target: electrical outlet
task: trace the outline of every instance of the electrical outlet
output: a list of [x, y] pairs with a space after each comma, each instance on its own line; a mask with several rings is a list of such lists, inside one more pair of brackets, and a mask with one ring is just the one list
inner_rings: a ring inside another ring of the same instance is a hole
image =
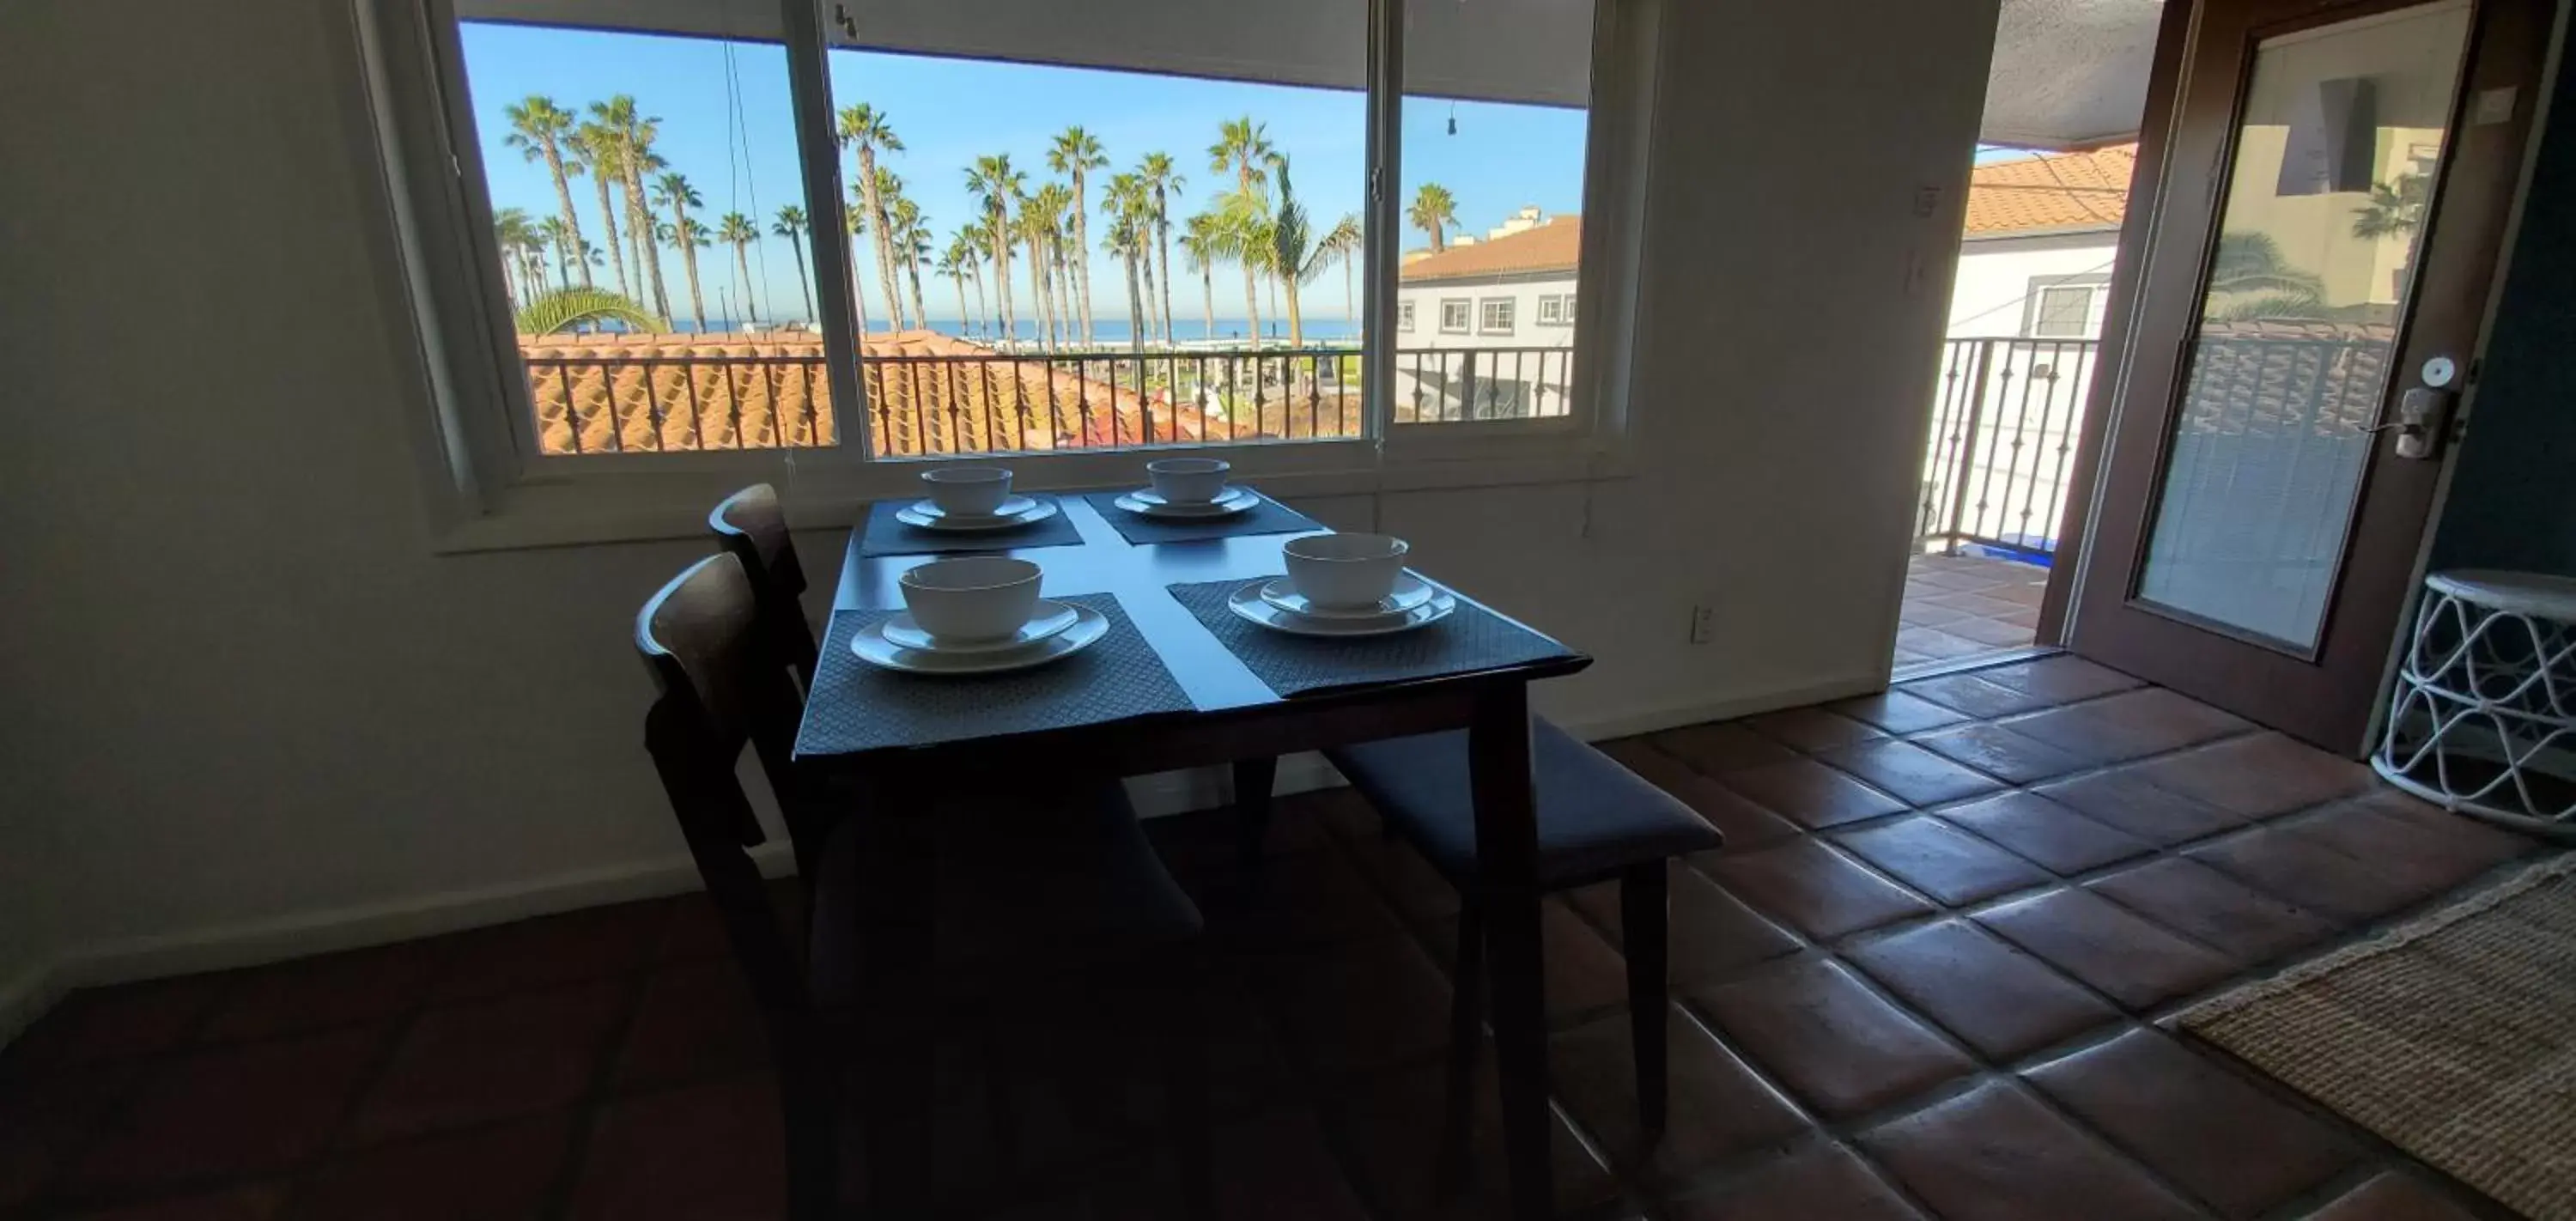
[[1693, 607], [1688, 640], [1694, 645], [1711, 643], [1714, 637], [1715, 607], [1707, 605], [1698, 605]]

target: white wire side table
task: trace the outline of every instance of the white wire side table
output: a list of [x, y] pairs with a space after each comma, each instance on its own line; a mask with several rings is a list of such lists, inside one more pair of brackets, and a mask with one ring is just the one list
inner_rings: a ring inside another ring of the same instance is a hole
[[2428, 576], [2414, 632], [2399, 672], [2382, 741], [2372, 765], [2389, 783], [2448, 809], [2526, 827], [2576, 822], [2576, 579], [2516, 572], [2461, 570]]

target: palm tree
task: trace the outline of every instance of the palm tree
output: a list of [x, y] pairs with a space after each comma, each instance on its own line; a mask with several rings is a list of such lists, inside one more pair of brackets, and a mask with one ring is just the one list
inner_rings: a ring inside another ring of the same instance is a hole
[[1187, 187], [1170, 155], [1159, 151], [1147, 154], [1140, 162], [1137, 173], [1150, 190], [1156, 258], [1161, 278], [1160, 307], [1164, 341], [1173, 342], [1170, 293], [1169, 257], [1171, 232], [1169, 196]]
[[1455, 223], [1455, 199], [1446, 188], [1436, 183], [1426, 183], [1418, 188], [1416, 198], [1407, 211], [1408, 222], [1428, 233], [1432, 252], [1437, 253], [1445, 250], [1445, 228]]
[[1235, 255], [1244, 271], [1249, 329], [1253, 346], [1260, 346], [1262, 335], [1258, 297], [1258, 277], [1261, 267], [1260, 242], [1253, 230], [1267, 218], [1266, 167], [1276, 152], [1266, 135], [1266, 127], [1247, 116], [1220, 124], [1220, 139], [1208, 149], [1212, 172], [1233, 174], [1238, 185], [1227, 211], [1240, 239]]
[[967, 268], [974, 284], [976, 304], [975, 316], [976, 330], [989, 335], [992, 329], [988, 319], [983, 276], [984, 263], [988, 256], [991, 245], [989, 235], [981, 224], [968, 224], [959, 228], [956, 238], [970, 247], [976, 256]]
[[1030, 270], [1038, 316], [1040, 346], [1051, 349], [1057, 346], [1060, 316], [1055, 288], [1056, 278], [1050, 254], [1053, 234], [1060, 221], [1060, 188], [1050, 182], [1022, 200], [1016, 226], [1018, 236], [1028, 249]]
[[849, 263], [853, 298], [856, 309], [858, 331], [863, 337], [869, 328], [865, 304], [865, 290], [860, 280], [859, 261], [856, 255], [856, 239], [867, 231], [861, 210], [855, 199], [860, 190], [854, 183], [850, 189], [854, 197], [852, 204], [843, 209], [845, 232], [852, 241]]
[[899, 194], [900, 180], [894, 184], [898, 192], [892, 205], [891, 228], [888, 241], [894, 248], [910, 290], [913, 325], [927, 329], [928, 325], [921, 287], [920, 264], [931, 256], [929, 230], [916, 202]]
[[790, 241], [805, 308], [805, 317], [810, 321], [816, 317], [802, 242], [803, 235], [809, 227], [808, 217], [800, 206], [782, 206], [776, 214], [771, 232]]
[[645, 175], [666, 165], [651, 149], [658, 132], [659, 118], [640, 115], [635, 98], [622, 94], [591, 105], [590, 110], [596, 120], [615, 135], [621, 178], [627, 204], [628, 232], [639, 294], [649, 281], [655, 311], [666, 321], [671, 317], [661, 265], [655, 241], [658, 224], [648, 204]]
[[623, 159], [619, 134], [603, 123], [594, 121], [581, 124], [573, 134], [572, 145], [581, 167], [593, 180], [609, 259], [618, 285], [619, 295], [630, 300], [640, 294], [629, 285], [616, 215], [611, 199], [611, 179], [621, 179]]
[[557, 288], [569, 288], [571, 273], [566, 259], [571, 255], [576, 238], [559, 217], [548, 217], [538, 222], [536, 228], [538, 235], [553, 254]]
[[1072, 236], [1074, 246], [1083, 256], [1073, 261], [1074, 294], [1080, 315], [1082, 343], [1086, 348], [1094, 344], [1092, 298], [1088, 271], [1087, 192], [1087, 171], [1105, 168], [1110, 164], [1099, 141], [1080, 126], [1070, 126], [1054, 138], [1047, 160], [1050, 170], [1070, 176], [1072, 200]]
[[654, 188], [656, 201], [670, 208], [673, 214], [671, 244], [681, 251], [693, 313], [699, 333], [707, 330], [695, 251], [709, 244], [703, 228], [688, 216], [688, 208], [703, 206], [703, 200], [682, 173], [668, 172], [655, 179]]
[[2373, 184], [2370, 189], [2368, 202], [2355, 210], [2351, 233], [2356, 239], [2370, 240], [2411, 234], [2420, 226], [2430, 186], [2429, 176], [2421, 171], [2402, 175], [2390, 182]]
[[970, 272], [979, 272], [979, 255], [976, 247], [961, 229], [942, 253], [937, 264], [938, 273], [952, 280], [961, 327], [970, 337], [973, 333], [975, 316], [967, 311], [966, 281]]
[[1306, 211], [1293, 195], [1288, 160], [1283, 156], [1275, 161], [1279, 187], [1279, 208], [1271, 229], [1271, 263], [1286, 294], [1291, 348], [1302, 347], [1302, 324], [1298, 288], [1320, 276], [1325, 269], [1358, 241], [1358, 223], [1347, 215], [1334, 229], [1318, 238], [1310, 233]]
[[1355, 298], [1353, 282], [1356, 265], [1364, 254], [1364, 233], [1359, 216], [1354, 213], [1346, 213], [1319, 245], [1319, 249], [1341, 265], [1345, 282], [1345, 323], [1355, 322]]
[[891, 229], [877, 164], [878, 152], [902, 152], [905, 147], [888, 122], [886, 114], [865, 103], [843, 108], [838, 115], [837, 135], [840, 142], [853, 150], [868, 230], [872, 234], [880, 285], [894, 329], [904, 329], [903, 309], [897, 290], [892, 259]]
[[1007, 153], [980, 157], [965, 173], [967, 189], [978, 197], [986, 218], [984, 224], [995, 267], [1001, 334], [1008, 341], [1016, 342], [1016, 329], [1010, 280], [1012, 235], [1010, 209], [1022, 194], [1026, 176], [1011, 166]]
[[[569, 175], [579, 168], [564, 156], [564, 146], [570, 139], [577, 119], [546, 96], [533, 94], [504, 108], [512, 128], [504, 143], [522, 149], [527, 160], [546, 164], [559, 199], [559, 219], [578, 249], [581, 233], [568, 183]], [[586, 266], [582, 272], [585, 285], [591, 280]]]
[[1257, 348], [1262, 342], [1259, 286], [1268, 267], [1272, 244], [1271, 221], [1265, 206], [1237, 193], [1223, 196], [1214, 213], [1219, 254], [1237, 263], [1243, 272], [1250, 345]]
[[[1138, 272], [1139, 263], [1150, 253], [1144, 234], [1147, 223], [1140, 208], [1112, 207], [1110, 228], [1104, 240], [1104, 249], [1120, 258], [1124, 269], [1131, 325], [1130, 350], [1141, 351], [1145, 324], [1141, 308], [1142, 297]], [[1112, 180], [1112, 200], [1117, 198], [1117, 180]]]
[[738, 281], [742, 287], [745, 310], [751, 322], [758, 323], [757, 306], [753, 299], [753, 286], [747, 263], [747, 247], [760, 239], [761, 232], [755, 221], [740, 212], [732, 212], [719, 219], [714, 237], [733, 247], [736, 258]]
[[494, 238], [502, 257], [502, 266], [505, 276], [505, 292], [511, 300], [514, 311], [540, 294], [528, 273], [529, 264], [528, 251], [536, 239], [534, 223], [523, 208], [511, 207], [499, 210], [494, 217]]
[[2221, 233], [2213, 252], [2207, 291], [2206, 316], [2212, 321], [2283, 320], [2311, 320], [2326, 316], [2323, 279], [2290, 263], [2271, 234], [2258, 231]]
[[1201, 213], [1188, 218], [1179, 241], [1186, 270], [1198, 273], [1202, 277], [1203, 300], [1203, 338], [1212, 338], [1214, 330], [1212, 273], [1214, 266], [1224, 257], [1224, 242], [1219, 230], [1223, 221], [1214, 213]]

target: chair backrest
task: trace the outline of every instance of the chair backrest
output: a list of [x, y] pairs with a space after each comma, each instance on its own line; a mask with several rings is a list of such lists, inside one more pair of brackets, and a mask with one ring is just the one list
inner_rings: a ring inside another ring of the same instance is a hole
[[758, 869], [747, 850], [766, 838], [734, 770], [747, 743], [756, 751], [786, 820], [800, 867], [810, 871], [821, 841], [811, 809], [789, 764], [802, 701], [784, 663], [772, 651], [751, 582], [732, 555], [714, 555], [691, 566], [654, 595], [637, 615], [636, 645], [660, 692], [646, 719], [646, 742], [693, 858], [761, 1001], [773, 1009], [803, 1004], [802, 974], [783, 939]]
[[799, 599], [808, 587], [775, 489], [766, 483], [749, 486], [720, 502], [709, 514], [709, 525], [728, 554], [736, 557], [753, 584], [764, 629], [773, 635], [773, 647], [795, 673], [801, 688], [810, 690], [817, 659], [817, 646]]

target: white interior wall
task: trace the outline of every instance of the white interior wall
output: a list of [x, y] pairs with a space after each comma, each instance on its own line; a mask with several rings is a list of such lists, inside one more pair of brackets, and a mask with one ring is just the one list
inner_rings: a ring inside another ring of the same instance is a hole
[[[433, 556], [408, 446], [426, 395], [397, 373], [403, 337], [371, 261], [353, 31], [337, 0], [243, 0], [183, 21], [136, 22], [125, 6], [42, 0], [0, 8], [0, 112], [43, 118], [1, 125], [0, 368], [7, 369], [12, 437], [0, 505], [14, 525], [1, 630], [13, 709], [0, 884], [56, 870], [54, 890], [10, 886], [0, 988], [60, 982], [238, 961], [584, 901], [623, 887], [681, 885], [687, 867], [638, 739], [647, 685], [626, 641], [633, 607], [704, 545], [695, 541]], [[1631, 476], [1609, 481], [1335, 499], [1312, 506], [1324, 520], [1403, 533], [1444, 577], [1596, 654], [1592, 671], [1542, 691], [1543, 706], [1576, 725], [1632, 728], [1873, 686], [1885, 676], [1929, 398], [1996, 0], [1814, 0], [1798, 6], [1670, 5], [1647, 216]], [[1718, 643], [1685, 642], [1693, 602], [1717, 606]], [[808, 543], [828, 571], [834, 538]], [[1923, 185], [1943, 204], [1914, 215]]]

